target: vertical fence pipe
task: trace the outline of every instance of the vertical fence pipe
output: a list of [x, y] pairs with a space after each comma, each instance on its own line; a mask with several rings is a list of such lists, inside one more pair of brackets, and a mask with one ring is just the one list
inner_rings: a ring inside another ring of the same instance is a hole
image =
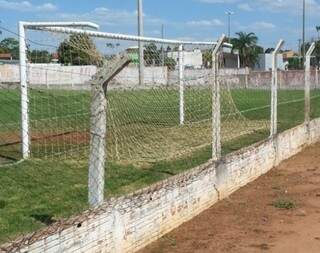
[[183, 46], [181, 43], [179, 46], [178, 53], [179, 63], [178, 61], [179, 67], [179, 107], [180, 121], [180, 125], [183, 125], [185, 120], [185, 112], [184, 105], [185, 107], [184, 100], [184, 71]]
[[225, 35], [222, 35], [219, 40], [213, 51], [212, 56], [212, 69], [213, 73], [212, 78], [213, 78], [212, 83], [212, 159], [215, 160], [219, 160], [221, 157], [221, 119], [220, 96], [220, 82], [218, 78], [219, 68], [219, 53], [224, 41], [226, 37]]
[[279, 51], [283, 45], [284, 44], [284, 40], [280, 40], [277, 45], [272, 55], [272, 75], [271, 94], [271, 121], [270, 136], [272, 137], [276, 135], [277, 133], [277, 108], [278, 92], [277, 87], [278, 89], [278, 72], [277, 67], [278, 69], [277, 62], [277, 58]]
[[22, 155], [24, 159], [28, 159], [30, 156], [30, 147], [29, 124], [29, 110], [28, 98], [27, 75], [27, 63], [26, 52], [25, 27], [23, 22], [19, 22], [19, 42], [20, 74], [20, 79], [21, 101], [21, 128], [22, 150]]
[[306, 52], [305, 71], [305, 104], [304, 108], [305, 118], [305, 125], [306, 123], [309, 127], [310, 119], [310, 92], [311, 74], [310, 64], [311, 62], [311, 56], [313, 52], [315, 49], [315, 43], [312, 43], [307, 53]]

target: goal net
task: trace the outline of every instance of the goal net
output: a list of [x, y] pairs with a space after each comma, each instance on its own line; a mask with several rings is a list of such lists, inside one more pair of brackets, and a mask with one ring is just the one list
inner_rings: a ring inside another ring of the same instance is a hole
[[[26, 38], [27, 50], [27, 74], [30, 153], [32, 158], [42, 159], [55, 158], [87, 161], [90, 148], [90, 106], [92, 102], [91, 86], [93, 78], [99, 69], [106, 66], [111, 72], [119, 68], [105, 86], [107, 105], [107, 120], [106, 152], [108, 161], [130, 164], [147, 164], [159, 161], [172, 160], [191, 156], [198, 152], [210, 151], [213, 140], [212, 113], [219, 108], [212, 107], [213, 81], [212, 53], [216, 43], [200, 42], [196, 43], [159, 40], [139, 40], [118, 36], [101, 36], [65, 31], [27, 30]], [[247, 80], [247, 74], [226, 69], [226, 56], [231, 50], [225, 46], [218, 56], [219, 65], [218, 78], [220, 84], [221, 136], [222, 144], [227, 150], [234, 149], [250, 141], [251, 136], [268, 135], [270, 103], [269, 87], [256, 87]], [[0, 136], [4, 147], [19, 147], [21, 143], [21, 129], [17, 121], [15, 127], [9, 128]], [[16, 121], [20, 120], [19, 87], [15, 89], [3, 89], [9, 96], [7, 116], [15, 114]], [[121, 69], [118, 64], [123, 57], [130, 61]], [[6, 126], [1, 121], [1, 127]]]

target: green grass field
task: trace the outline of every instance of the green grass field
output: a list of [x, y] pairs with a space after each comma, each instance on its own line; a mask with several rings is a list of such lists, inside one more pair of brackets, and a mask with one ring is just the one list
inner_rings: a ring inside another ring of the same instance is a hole
[[[11, 163], [20, 159], [20, 144], [14, 142], [19, 141], [20, 126], [19, 93], [14, 90], [0, 91], [0, 244], [21, 235], [39, 229], [61, 218], [76, 214], [88, 208], [87, 203], [87, 158], [88, 136], [83, 135], [66, 137], [49, 140], [44, 137], [57, 133], [72, 132], [80, 133], [87, 132], [89, 127], [89, 114], [90, 96], [89, 92], [59, 91], [46, 91], [32, 90], [30, 96], [30, 113], [32, 134], [35, 139], [32, 148], [33, 158], [15, 165], [1, 167], [1, 163]], [[170, 129], [176, 129], [179, 120], [178, 107], [178, 94], [174, 91], [168, 91], [165, 95], [155, 91], [139, 91], [123, 92], [109, 91], [109, 115], [108, 120], [115, 124], [109, 127], [110, 133], [117, 127], [122, 130], [120, 143], [125, 141], [132, 133], [139, 141], [146, 140], [142, 135], [165, 129], [155, 140], [162, 141], [172, 135], [166, 135]], [[125, 163], [110, 158], [106, 166], [106, 179], [105, 192], [107, 197], [117, 196], [130, 192], [194, 167], [207, 161], [211, 155], [210, 140], [201, 139], [201, 133], [191, 142], [184, 140], [180, 145], [198, 145], [204, 141], [204, 145], [178, 156], [137, 165], [127, 160]], [[269, 137], [268, 126], [270, 115], [270, 92], [262, 90], [233, 90], [231, 94], [234, 105], [242, 114], [245, 120], [230, 115], [230, 99], [222, 99], [222, 126], [226, 136], [232, 136], [232, 138], [223, 138], [223, 153], [226, 154]], [[304, 91], [279, 91], [278, 122], [280, 132], [304, 122]], [[206, 90], [186, 90], [186, 122], [196, 122], [210, 119], [211, 112], [210, 93]], [[313, 90], [311, 104], [312, 118], [320, 117], [320, 92]], [[240, 133], [240, 127], [248, 127], [251, 122], [264, 122], [266, 127], [238, 135], [229, 133]], [[185, 132], [189, 140], [198, 131], [206, 132], [202, 129], [190, 127]], [[50, 157], [52, 153], [67, 153], [73, 151], [78, 155]], [[171, 142], [165, 144], [169, 146], [183, 138], [178, 136]], [[11, 141], [12, 145], [5, 145]], [[139, 126], [136, 130], [133, 126]], [[113, 145], [112, 141], [107, 145]], [[166, 156], [165, 151], [161, 151]]]

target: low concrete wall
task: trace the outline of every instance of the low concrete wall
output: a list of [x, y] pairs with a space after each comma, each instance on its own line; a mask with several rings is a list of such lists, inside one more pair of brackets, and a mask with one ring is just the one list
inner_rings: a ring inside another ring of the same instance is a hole
[[[30, 64], [28, 66], [30, 87], [70, 89], [90, 89], [88, 82], [96, 72], [96, 66], [62, 66], [58, 64]], [[271, 71], [249, 71], [249, 69], [220, 69], [220, 78], [225, 84], [232, 88], [243, 88], [270, 89], [271, 85]], [[142, 88], [146, 88], [160, 86], [171, 86], [178, 85], [178, 80], [179, 74], [177, 70], [169, 71], [167, 67], [145, 67], [144, 84]], [[131, 66], [122, 70], [115, 78], [109, 87], [112, 89], [118, 89], [141, 88], [139, 85], [139, 75], [137, 66]], [[304, 89], [304, 70], [291, 70], [289, 71], [279, 71], [279, 87], [285, 89]], [[201, 69], [197, 70], [187, 69], [184, 72], [185, 84], [188, 86], [206, 86], [210, 84], [211, 69]], [[11, 85], [16, 87], [20, 80], [19, 73], [19, 65], [0, 65], [0, 83], [4, 87], [9, 89]], [[319, 75], [316, 71], [312, 71], [311, 76], [311, 89], [320, 88], [320, 81]]]
[[[28, 64], [28, 80], [31, 87], [35, 87], [57, 89], [90, 89], [88, 82], [96, 72], [96, 66], [64, 66], [57, 64]], [[179, 75], [178, 70], [169, 71], [167, 67], [145, 67], [144, 72], [144, 84], [143, 88], [171, 85], [178, 85]], [[124, 68], [114, 79], [112, 83], [109, 87], [112, 89], [120, 89], [137, 88], [139, 84], [139, 74], [137, 66], [129, 66], [131, 67]], [[19, 65], [6, 65], [0, 65], [0, 82], [4, 88], [15, 87], [20, 82], [19, 69]], [[201, 69], [197, 70], [187, 69], [184, 72], [184, 76], [186, 81], [186, 85], [207, 85], [209, 78], [208, 78], [212, 71], [211, 69]], [[243, 76], [248, 73], [248, 69], [220, 69], [220, 76]]]
[[320, 140], [320, 118], [311, 122], [310, 127], [301, 125], [280, 134], [274, 139], [267, 140], [225, 157], [217, 163], [210, 162], [196, 168], [125, 197], [110, 200], [99, 209], [88, 211], [81, 215], [54, 225], [9, 245], [5, 248], [7, 252], [50, 253], [57, 252], [135, 252], [185, 222], [191, 219], [215, 203], [268, 171], [280, 162], [298, 153], [306, 146]]
[[[304, 82], [305, 74], [304, 70], [291, 70], [287, 71], [278, 71], [279, 89], [304, 89]], [[253, 87], [260, 88], [264, 87], [266, 88], [271, 87], [271, 71], [252, 71], [248, 77], [248, 81], [249, 87]], [[319, 75], [314, 69], [311, 73], [311, 89], [315, 89], [320, 88], [319, 81]]]

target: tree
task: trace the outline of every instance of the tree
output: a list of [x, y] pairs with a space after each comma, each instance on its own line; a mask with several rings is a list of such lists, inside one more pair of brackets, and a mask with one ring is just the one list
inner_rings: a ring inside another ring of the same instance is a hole
[[50, 63], [52, 59], [52, 57], [50, 53], [46, 50], [28, 50], [28, 59], [29, 59], [31, 63]]
[[[318, 66], [319, 68], [320, 64], [320, 40], [316, 41], [315, 49], [313, 53], [313, 54], [315, 57], [314, 56], [311, 60], [311, 64], [314, 66]], [[306, 42], [306, 50], [307, 52], [311, 45], [311, 44], [309, 41], [307, 44]]]
[[166, 56], [164, 59], [164, 65], [168, 67], [169, 70], [174, 70], [177, 64], [176, 61], [172, 58]]
[[302, 59], [303, 58], [296, 57], [288, 59], [288, 69], [291, 70], [303, 69], [303, 66]]
[[11, 54], [13, 59], [16, 60], [20, 59], [19, 58], [19, 42], [14, 38], [4, 38], [0, 43], [0, 52], [3, 53], [9, 53]]
[[62, 42], [58, 48], [59, 62], [66, 65], [97, 65], [101, 63], [101, 57], [96, 48], [93, 42], [88, 35], [84, 34], [72, 34], [70, 38]]
[[235, 38], [231, 39], [231, 43], [233, 44], [233, 48], [239, 50], [240, 60], [241, 66], [244, 67], [252, 67], [257, 62], [258, 56], [259, 53], [263, 53], [263, 48], [257, 45], [258, 39], [258, 37], [253, 33], [238, 32], [237, 34], [238, 38]]
[[153, 65], [159, 66], [161, 61], [161, 56], [160, 58], [161, 50], [158, 50], [156, 45], [155, 43], [152, 43], [145, 45], [144, 54], [144, 58], [146, 66]]
[[202, 53], [202, 57], [203, 65], [205, 68], [211, 68], [212, 66], [212, 58], [213, 50], [211, 49], [206, 49], [208, 50], [204, 50]]

